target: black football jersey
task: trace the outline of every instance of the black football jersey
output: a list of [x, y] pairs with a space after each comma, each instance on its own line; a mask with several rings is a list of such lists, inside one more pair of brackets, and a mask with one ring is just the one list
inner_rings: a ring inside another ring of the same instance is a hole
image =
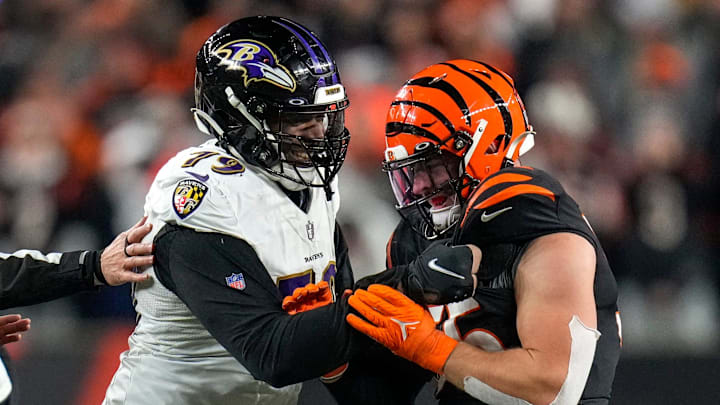
[[[451, 312], [444, 316], [453, 322], [446, 322], [445, 333], [490, 350], [505, 349], [520, 345], [515, 327], [516, 310], [513, 286], [518, 263], [527, 244], [537, 237], [558, 232], [573, 232], [585, 238], [595, 247], [597, 259], [594, 288], [597, 311], [597, 328], [601, 333], [590, 374], [580, 403], [609, 403], [616, 365], [619, 359], [621, 342], [616, 283], [603, 250], [595, 234], [574, 200], [565, 192], [560, 183], [544, 171], [527, 167], [515, 167], [504, 169], [488, 177], [475, 189], [464, 208], [464, 215], [453, 237], [453, 244], [475, 244], [483, 250], [483, 259], [478, 275], [479, 287], [473, 299], [445, 306]], [[479, 403], [448, 383], [439, 392], [440, 403]], [[496, 338], [496, 343], [484, 335], [476, 336], [478, 330]]]
[[[516, 306], [512, 288], [500, 288], [478, 287], [473, 298], [461, 302], [444, 305], [432, 305], [428, 308], [440, 329], [453, 338], [465, 341], [486, 350], [502, 350], [520, 345], [515, 326]], [[395, 229], [387, 245], [387, 267], [391, 269], [410, 263], [435, 240], [428, 240], [416, 233], [408, 221], [402, 220]], [[440, 402], [451, 404], [477, 404], [482, 403], [451, 385], [441, 381], [438, 385]], [[393, 278], [392, 269], [377, 275], [361, 280], [356, 286], [364, 288], [373, 283], [380, 283], [394, 286], [398, 280]], [[416, 375], [420, 375], [414, 364], [405, 361], [404, 369], [400, 374], [414, 377], [407, 380], [415, 382]], [[393, 395], [398, 396], [394, 391], [408, 391], [404, 397], [414, 398], [418, 391], [413, 384], [403, 384], [404, 388], [393, 388]], [[485, 252], [483, 252], [483, 261], [485, 261]]]

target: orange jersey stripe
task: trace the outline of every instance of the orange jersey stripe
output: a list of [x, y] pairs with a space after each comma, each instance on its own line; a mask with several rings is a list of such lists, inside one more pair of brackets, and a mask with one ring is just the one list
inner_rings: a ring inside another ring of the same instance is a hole
[[[532, 177], [525, 175], [513, 173], [504, 173], [487, 180], [480, 185], [480, 188], [475, 191], [472, 196], [467, 205], [464, 216], [466, 218], [471, 208], [480, 195], [490, 188], [498, 184], [509, 182], [520, 182], [527, 181], [532, 179]], [[464, 218], [461, 225], [461, 227], [464, 223]]]
[[545, 196], [549, 198], [553, 201], [555, 201], [555, 194], [551, 191], [543, 187], [534, 185], [524, 184], [520, 184], [505, 189], [495, 194], [473, 207], [475, 209], [483, 209], [519, 195], [526, 194], [536, 194]]
[[490, 188], [498, 184], [508, 182], [522, 182], [527, 181], [532, 179], [532, 177], [527, 175], [512, 173], [505, 173], [489, 179], [485, 182], [481, 184], [480, 188], [477, 190], [480, 195]]
[[388, 269], [392, 268], [391, 248], [391, 244], [394, 237], [394, 232], [396, 231], [393, 231], [387, 243], [386, 248], [386, 265]]

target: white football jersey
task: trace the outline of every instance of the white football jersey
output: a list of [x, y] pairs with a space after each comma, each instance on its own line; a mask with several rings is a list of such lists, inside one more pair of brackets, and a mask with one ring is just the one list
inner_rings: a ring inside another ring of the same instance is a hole
[[[312, 272], [316, 281], [329, 279], [335, 272], [334, 232], [336, 215], [339, 207], [338, 192], [328, 201], [322, 188], [310, 188], [311, 202], [307, 213], [298, 208], [277, 185], [260, 170], [232, 156], [211, 140], [202, 145], [184, 150], [167, 162], [157, 175], [146, 198], [145, 212], [154, 229], [144, 240], [149, 243], [165, 224], [176, 224], [203, 232], [223, 233], [243, 240], [252, 246], [272, 278], [283, 292], [304, 284]], [[160, 405], [293, 404], [297, 402], [300, 383], [278, 389], [253, 378], [248, 371], [215, 340], [179, 298], [160, 283], [150, 267], [151, 280], [135, 285], [134, 291], [139, 322], [129, 340], [129, 349], [121, 355], [121, 363], [107, 391], [104, 404]]]

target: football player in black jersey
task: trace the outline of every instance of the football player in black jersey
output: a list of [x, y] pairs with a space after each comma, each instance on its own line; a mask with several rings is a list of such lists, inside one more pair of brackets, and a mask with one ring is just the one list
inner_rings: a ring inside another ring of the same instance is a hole
[[[438, 396], [441, 403], [542, 404], [608, 404], [621, 344], [616, 282], [599, 241], [576, 203], [550, 174], [538, 169], [520, 166], [519, 157], [533, 146], [534, 133], [512, 79], [507, 74], [485, 63], [467, 60], [454, 60], [427, 67], [407, 81], [391, 104], [387, 119], [384, 170], [388, 172], [403, 218], [388, 242], [388, 268], [408, 263], [434, 241], [450, 237], [449, 244], [474, 244], [482, 249], [482, 263], [477, 277], [479, 284], [472, 298], [442, 306], [421, 306], [396, 290], [375, 284], [354, 293], [349, 302], [365, 319], [352, 314], [347, 317], [351, 325], [403, 357], [441, 375]], [[451, 275], [458, 270], [429, 257], [427, 265], [413, 269]], [[430, 279], [427, 274], [414, 277], [419, 284]], [[374, 280], [386, 284], [387, 275]]]

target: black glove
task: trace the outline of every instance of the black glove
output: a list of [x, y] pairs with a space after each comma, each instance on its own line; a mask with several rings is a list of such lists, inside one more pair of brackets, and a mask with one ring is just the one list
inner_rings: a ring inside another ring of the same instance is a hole
[[450, 246], [450, 239], [434, 242], [422, 253], [408, 265], [402, 284], [402, 288], [407, 295], [416, 302], [422, 305], [433, 304], [444, 304], [461, 301], [473, 295], [475, 287], [473, 275], [479, 267], [480, 259], [479, 249], [475, 248], [479, 256], [474, 260], [473, 250], [467, 245]]

